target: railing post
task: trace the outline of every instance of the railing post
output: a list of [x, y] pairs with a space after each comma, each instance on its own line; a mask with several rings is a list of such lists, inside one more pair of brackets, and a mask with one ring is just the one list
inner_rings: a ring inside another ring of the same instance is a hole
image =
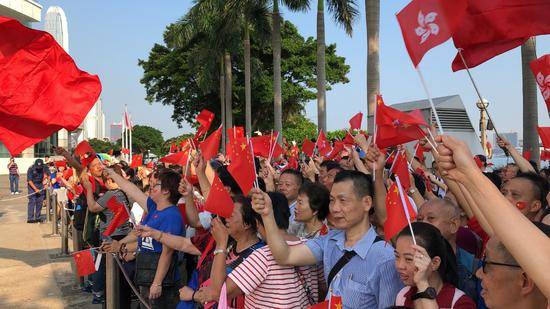
[[45, 189], [46, 193], [46, 199], [45, 197], [46, 203], [46, 218], [47, 222], [50, 222], [51, 220], [51, 207], [50, 192], [49, 188], [47, 188]]
[[[73, 248], [73, 252], [76, 252], [82, 249], [81, 243], [82, 233], [82, 232], [77, 230], [73, 221], [72, 228], [72, 236]], [[84, 284], [84, 277], [79, 276], [75, 271], [75, 273], [77, 279], [77, 283], [81, 286], [85, 285]]]
[[61, 255], [67, 255], [69, 254], [68, 245], [68, 224], [67, 215], [68, 215], [64, 204], [63, 206], [63, 202], [60, 206], [61, 206]]
[[106, 281], [105, 300], [107, 309], [119, 309], [119, 272], [118, 267], [116, 263], [115, 258], [111, 253], [107, 253], [105, 257], [106, 267]]
[[58, 235], [59, 233], [57, 223], [58, 220], [57, 215], [57, 196], [55, 192], [54, 192], [49, 196], [51, 197], [50, 204], [53, 209], [52, 229], [52, 235]]

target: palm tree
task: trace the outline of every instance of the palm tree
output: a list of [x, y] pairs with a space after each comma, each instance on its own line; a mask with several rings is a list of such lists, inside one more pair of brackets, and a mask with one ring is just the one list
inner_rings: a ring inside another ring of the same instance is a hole
[[[318, 123], [317, 121], [318, 130], [322, 130], [326, 133], [326, 68], [325, 51], [326, 47], [325, 42], [324, 5], [325, 0], [318, 0], [317, 13], [317, 93]], [[336, 23], [343, 26], [347, 34], [351, 37], [352, 33], [352, 26], [354, 21], [358, 14], [357, 8], [354, 0], [327, 0], [329, 12], [331, 12]]]
[[[379, 56], [379, 44], [380, 10], [380, 0], [365, 0], [365, 10], [367, 34], [367, 107], [368, 115], [371, 116], [374, 114], [375, 102], [374, 98], [377, 93], [379, 93], [380, 85]], [[371, 133], [374, 127], [373, 119], [372, 117], [368, 124], [368, 131]]]
[[[282, 83], [281, 78], [281, 32], [280, 34], [281, 26], [281, 20], [279, 8], [279, 2], [284, 3], [291, 11], [305, 11], [309, 9], [309, 0], [273, 0], [272, 13], [272, 38], [273, 60], [273, 67], [274, 79], [273, 83], [274, 93], [274, 129], [279, 132], [282, 132], [282, 92], [281, 87]], [[282, 134], [279, 135], [278, 143], [282, 143]]]
[[538, 164], [540, 159], [539, 140], [537, 129], [538, 122], [537, 89], [537, 84], [530, 68], [530, 62], [536, 59], [536, 41], [534, 36], [525, 42], [521, 47], [522, 69], [523, 99], [523, 147], [524, 151], [530, 151], [532, 155], [530, 158]]

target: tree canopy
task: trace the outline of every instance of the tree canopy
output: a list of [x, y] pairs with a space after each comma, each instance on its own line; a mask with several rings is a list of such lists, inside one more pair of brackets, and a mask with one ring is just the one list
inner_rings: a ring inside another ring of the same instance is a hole
[[[193, 124], [195, 115], [204, 108], [209, 109], [217, 115], [212, 127], [217, 128], [220, 122], [219, 67], [213, 64], [216, 60], [213, 55], [205, 54], [203, 47], [195, 40], [181, 47], [176, 47], [166, 42], [168, 38], [173, 37], [177, 28], [170, 24], [164, 34], [165, 45], [155, 44], [152, 49], [147, 60], [139, 60], [139, 64], [144, 70], [144, 75], [140, 82], [146, 87], [146, 98], [150, 103], [158, 102], [164, 105], [171, 105], [174, 109], [172, 119], [181, 126], [184, 121]], [[311, 37], [305, 39], [298, 32], [297, 28], [288, 21], [284, 21], [282, 29], [282, 77], [283, 121], [287, 126], [292, 116], [303, 113], [305, 104], [316, 97], [316, 40]], [[271, 47], [267, 44], [260, 44], [252, 38], [251, 42], [252, 84], [252, 130], [268, 130], [272, 128], [273, 120], [273, 60]], [[233, 109], [235, 125], [243, 125], [245, 112], [244, 97], [243, 47], [233, 51]], [[345, 58], [336, 55], [336, 44], [326, 46], [327, 70], [327, 90], [334, 84], [348, 82], [347, 75], [350, 68], [345, 63]]]

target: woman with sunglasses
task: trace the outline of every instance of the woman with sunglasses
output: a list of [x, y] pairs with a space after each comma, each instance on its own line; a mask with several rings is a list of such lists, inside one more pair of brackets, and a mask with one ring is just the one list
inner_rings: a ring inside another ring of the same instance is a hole
[[443, 237], [437, 228], [430, 224], [421, 222], [413, 222], [411, 225], [414, 232], [414, 241], [411, 235], [411, 229], [407, 226], [397, 236], [395, 250], [395, 264], [401, 280], [407, 286], [398, 293], [395, 305], [407, 308], [453, 308], [462, 309], [476, 308], [475, 303], [460, 290], [456, 288], [458, 277], [457, 272], [456, 259], [450, 245]]

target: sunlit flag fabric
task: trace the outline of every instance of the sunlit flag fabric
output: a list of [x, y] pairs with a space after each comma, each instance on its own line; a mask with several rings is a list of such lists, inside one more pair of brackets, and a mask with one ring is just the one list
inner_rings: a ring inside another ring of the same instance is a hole
[[408, 221], [407, 216], [405, 212], [405, 207], [407, 207], [410, 218], [409, 219], [411, 222], [415, 220], [416, 216], [416, 213], [411, 204], [408, 196], [402, 196], [407, 206], [404, 206], [402, 201], [398, 187], [395, 182], [389, 189], [386, 196], [386, 203], [387, 219], [384, 225], [384, 231], [385, 239], [388, 241], [398, 233], [406, 226], [408, 225]]
[[143, 155], [141, 154], [136, 154], [132, 156], [132, 160], [130, 166], [130, 167], [135, 168], [139, 167], [143, 165]]
[[77, 145], [74, 150], [74, 154], [78, 156], [83, 167], [87, 167], [94, 159], [96, 157], [96, 153], [89, 143], [87, 142], [89, 141], [84, 140]]
[[72, 253], [73, 256], [77, 272], [79, 276], [86, 276], [92, 274], [96, 272], [94, 260], [91, 249], [79, 251]]
[[550, 127], [542, 127], [538, 126], [537, 129], [538, 132], [542, 142], [544, 148], [546, 149], [550, 149]]
[[360, 112], [355, 115], [349, 120], [350, 128], [352, 130], [360, 130], [363, 116], [363, 114], [364, 113]]
[[396, 157], [394, 162], [389, 172], [398, 176], [401, 182], [401, 184], [404, 190], [408, 190], [411, 186], [409, 169], [408, 168], [408, 162], [406, 156], [404, 152], [400, 152]]
[[406, 47], [415, 68], [426, 53], [431, 49], [443, 43], [448, 40], [456, 29], [462, 18], [465, 12], [467, 4], [466, 0], [413, 0], [401, 11], [396, 15], [400, 26]]
[[385, 105], [381, 96], [377, 96], [376, 119], [376, 145], [381, 148], [384, 148], [398, 145], [423, 138], [425, 135], [420, 126], [427, 126], [426, 122], [422, 119], [419, 119], [415, 114], [411, 115], [393, 108]]
[[186, 166], [188, 159], [189, 155], [189, 151], [188, 150], [186, 151], [182, 151], [171, 154], [168, 155], [159, 159], [159, 162], [177, 165], [184, 166]]
[[241, 189], [244, 195], [247, 196], [253, 186], [256, 176], [255, 172], [254, 161], [251, 150], [246, 139], [247, 138], [239, 138], [235, 140], [232, 146], [233, 150], [233, 157], [231, 163], [228, 167], [228, 170]]
[[[453, 33], [454, 46], [461, 48], [468, 67], [474, 67], [498, 55], [523, 44], [529, 37], [550, 33], [550, 0], [468, 0], [468, 6], [466, 12], [459, 26], [459, 30]], [[452, 65], [453, 71], [464, 69], [464, 64], [457, 53]]]
[[208, 196], [204, 205], [204, 209], [212, 213], [220, 216], [226, 218], [230, 217], [233, 211], [234, 205], [230, 195], [217, 175], [215, 176], [208, 194]]
[[223, 129], [221, 125], [220, 127], [209, 136], [202, 142], [199, 144], [199, 148], [204, 159], [206, 160], [210, 160], [216, 156], [218, 152], [220, 147], [220, 143], [222, 135], [222, 131]]
[[547, 111], [550, 112], [550, 54], [547, 54], [531, 62], [530, 66], [534, 75], [539, 88], [544, 99], [547, 107]]
[[321, 130], [318, 136], [318, 138], [315, 144], [319, 153], [319, 155], [324, 156], [328, 155], [332, 150], [332, 147], [328, 141], [324, 132]]
[[124, 204], [119, 201], [116, 196], [112, 196], [106, 203], [107, 208], [114, 214], [113, 218], [111, 222], [103, 233], [104, 236], [110, 236], [119, 226], [128, 221], [129, 217], [129, 213], [127, 209]]
[[302, 152], [309, 157], [312, 157], [314, 151], [315, 145], [316, 144], [306, 137], [307, 138], [304, 138], [302, 145]]
[[242, 127], [233, 127], [227, 129], [228, 142], [226, 145], [226, 157], [230, 160], [231, 160], [233, 153], [232, 145], [234, 144], [234, 140], [238, 138], [244, 138], [244, 128]]
[[197, 115], [196, 120], [200, 125], [198, 129], [194, 139], [196, 144], [197, 143], [199, 138], [205, 135], [208, 131], [214, 118], [214, 114], [208, 110], [204, 109]]
[[275, 131], [275, 134], [267, 135], [252, 137], [251, 142], [253, 147], [254, 155], [266, 158], [276, 158], [280, 156], [280, 155], [284, 153], [284, 149], [277, 143], [277, 135]]
[[80, 70], [71, 58], [49, 33], [28, 28], [15, 20], [0, 16], [0, 138], [12, 156], [20, 153], [26, 148], [44, 139], [63, 128], [73, 131], [81, 124], [89, 111], [96, 102], [101, 92], [101, 84], [98, 77]]

